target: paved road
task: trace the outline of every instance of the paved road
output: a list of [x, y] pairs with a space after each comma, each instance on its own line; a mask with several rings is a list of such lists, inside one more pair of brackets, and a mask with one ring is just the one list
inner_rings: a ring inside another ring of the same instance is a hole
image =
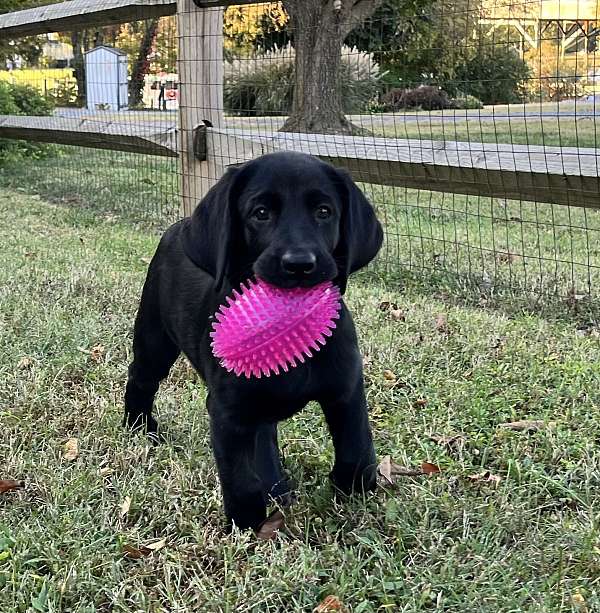
[[[404, 122], [417, 123], [442, 122], [455, 123], [470, 120], [481, 122], [490, 122], [512, 120], [532, 120], [554, 118], [571, 118], [595, 120], [600, 114], [600, 95], [575, 103], [568, 101], [553, 105], [547, 103], [542, 105], [506, 106], [487, 107], [481, 110], [468, 110], [403, 113], [385, 113], [369, 115], [350, 115], [349, 119], [355, 124], [373, 128], [391, 126]], [[78, 117], [101, 116], [115, 120], [122, 117], [124, 121], [130, 121], [134, 118], [141, 121], [176, 121], [177, 111], [136, 111], [102, 112], [73, 108], [57, 108], [55, 114], [62, 117]], [[283, 117], [233, 117], [226, 120], [229, 125], [236, 127], [276, 130], [283, 124]]]

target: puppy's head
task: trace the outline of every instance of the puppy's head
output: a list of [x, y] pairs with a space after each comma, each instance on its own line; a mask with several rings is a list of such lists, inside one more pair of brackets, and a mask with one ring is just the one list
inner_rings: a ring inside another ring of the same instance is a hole
[[199, 204], [183, 233], [185, 252], [194, 263], [215, 277], [217, 288], [221, 287], [226, 277], [233, 285], [253, 273], [271, 284], [285, 288], [312, 286], [331, 279], [345, 292], [348, 275], [369, 263], [379, 251], [382, 241], [382, 229], [369, 202], [347, 174], [311, 156], [297, 153], [273, 153], [249, 162], [238, 168], [230, 169]]

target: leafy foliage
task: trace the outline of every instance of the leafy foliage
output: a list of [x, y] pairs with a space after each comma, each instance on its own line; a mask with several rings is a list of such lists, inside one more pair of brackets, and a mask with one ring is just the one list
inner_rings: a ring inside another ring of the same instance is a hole
[[569, 64], [562, 58], [558, 46], [551, 41], [542, 41], [538, 49], [532, 49], [526, 54], [525, 58], [532, 71], [533, 78], [528, 83], [528, 93], [530, 98], [543, 101], [558, 101], [583, 95], [583, 87], [577, 75], [576, 65]]
[[493, 45], [480, 45], [477, 54], [457, 66], [453, 82], [448, 84], [463, 92], [477, 97], [485, 104], [514, 103], [524, 102], [527, 98], [526, 83], [531, 78], [531, 70], [521, 58], [513, 47]]
[[[40, 94], [37, 89], [26, 85], [12, 84], [0, 81], [0, 114], [25, 115], [50, 115], [53, 109], [53, 103]], [[21, 157], [37, 158], [46, 157], [53, 149], [53, 145], [41, 145], [25, 141], [0, 139], [0, 162]]]
[[[295, 53], [290, 44], [283, 48], [265, 52], [257, 55], [251, 59], [237, 59], [226, 64], [224, 82], [224, 103], [226, 111], [238, 115], [269, 115], [288, 114], [292, 104], [294, 81], [294, 61]], [[378, 90], [380, 74], [378, 64], [367, 54], [344, 46], [342, 53], [342, 74], [340, 79], [345, 113], [365, 112]]]
[[385, 110], [390, 111], [397, 111], [406, 109], [439, 110], [453, 108], [453, 103], [446, 92], [440, 88], [435, 86], [422, 85], [415, 88], [396, 88], [389, 91], [383, 98]]
[[453, 77], [455, 67], [472, 53], [473, 35], [477, 31], [478, 11], [478, 0], [453, 0], [450, 6], [446, 0], [385, 0], [380, 8], [366, 21], [348, 36], [346, 43], [373, 54], [376, 60], [387, 74], [387, 80], [392, 87], [401, 84], [406, 87], [424, 83], [438, 83], [443, 87], [446, 81]]
[[[288, 23], [288, 17], [281, 2], [272, 2], [268, 3], [246, 6], [231, 6], [226, 9], [224, 16], [224, 26], [225, 52], [230, 56], [250, 53], [254, 49], [261, 48], [267, 50], [273, 49], [275, 45], [267, 41], [271, 40], [284, 32]], [[289, 41], [285, 40], [284, 44]]]

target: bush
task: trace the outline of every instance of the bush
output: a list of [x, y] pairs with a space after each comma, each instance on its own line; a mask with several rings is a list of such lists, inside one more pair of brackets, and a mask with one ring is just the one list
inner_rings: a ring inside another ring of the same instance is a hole
[[[260, 115], [281, 115], [290, 113], [293, 98], [295, 53], [290, 44], [286, 46], [262, 53], [252, 58], [235, 59], [225, 64], [224, 87], [224, 104], [226, 112], [237, 115], [249, 116]], [[342, 53], [341, 78], [342, 97], [345, 113], [357, 113], [367, 111], [371, 102], [376, 97], [379, 85], [379, 68], [370, 55], [344, 46]]]
[[526, 54], [526, 59], [532, 68], [533, 78], [528, 83], [527, 91], [530, 99], [545, 101], [557, 101], [579, 97], [586, 92], [577, 74], [577, 66], [568, 63], [561, 59], [558, 47], [550, 41], [543, 41], [538, 49], [533, 49]]
[[518, 103], [523, 102], [527, 99], [527, 82], [531, 76], [530, 68], [519, 56], [517, 51], [510, 46], [482, 45], [475, 56], [466, 60], [457, 66], [453, 82], [447, 85], [449, 90], [455, 89], [467, 94], [474, 96], [486, 104]]
[[474, 109], [482, 109], [484, 105], [481, 100], [476, 97], [469, 94], [458, 93], [452, 100], [454, 108], [457, 109], [469, 110]]
[[[52, 103], [39, 93], [37, 89], [25, 85], [0, 82], [0, 114], [25, 115], [50, 115], [54, 107]], [[0, 161], [22, 157], [42, 158], [50, 154], [55, 148], [51, 145], [42, 145], [20, 140], [10, 140], [0, 139]]]
[[453, 103], [446, 92], [437, 86], [427, 85], [421, 85], [414, 88], [396, 88], [391, 90], [384, 95], [382, 100], [385, 110], [391, 112], [409, 109], [436, 110], [440, 110], [454, 108]]

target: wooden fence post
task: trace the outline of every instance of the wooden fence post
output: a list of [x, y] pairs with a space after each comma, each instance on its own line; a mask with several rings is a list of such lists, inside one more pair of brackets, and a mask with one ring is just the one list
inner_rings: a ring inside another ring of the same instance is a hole
[[179, 99], [180, 190], [182, 201], [182, 214], [188, 217], [200, 200], [221, 176], [223, 170], [216, 160], [198, 161], [194, 155], [194, 130], [207, 119], [215, 127], [223, 127], [223, 9], [219, 7], [204, 9], [198, 8], [192, 0], [177, 0]]

